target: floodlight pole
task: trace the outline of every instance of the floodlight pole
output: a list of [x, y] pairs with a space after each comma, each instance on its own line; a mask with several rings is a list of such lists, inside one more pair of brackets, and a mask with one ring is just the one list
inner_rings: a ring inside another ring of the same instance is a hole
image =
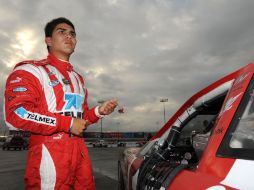
[[161, 98], [163, 99], [159, 99], [161, 100], [159, 101], [163, 103], [164, 113], [164, 125], [166, 123], [165, 112], [165, 102], [168, 102], [168, 98]]
[[[104, 118], [100, 118], [101, 122], [100, 136], [101, 140], [102, 138], [103, 135], [102, 134], [102, 119]], [[106, 101], [104, 100], [99, 100], [98, 103], [100, 104], [102, 104]]]

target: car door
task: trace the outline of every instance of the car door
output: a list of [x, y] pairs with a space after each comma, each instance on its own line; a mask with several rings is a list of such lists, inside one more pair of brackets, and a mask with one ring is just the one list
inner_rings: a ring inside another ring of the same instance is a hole
[[[218, 150], [225, 135], [229, 128], [237, 110], [242, 101], [244, 95], [252, 77], [253, 73], [253, 64], [250, 64], [235, 72], [217, 81], [193, 96], [171, 117], [162, 129], [151, 139], [150, 143], [141, 150], [139, 156], [145, 159], [128, 178], [132, 180], [132, 189], [167, 189], [171, 190], [194, 189], [222, 189], [237, 189], [228, 183], [223, 183], [223, 181], [230, 172], [236, 160], [237, 159], [227, 156], [220, 156]], [[212, 125], [207, 126], [205, 120]], [[129, 165], [130, 169], [133, 166]], [[160, 142], [162, 139], [163, 143]]]
[[209, 190], [254, 189], [254, 182], [251, 177], [254, 169], [254, 113], [254, 93], [253, 64], [250, 64], [238, 71], [236, 78], [225, 100], [216, 122], [210, 138], [204, 151], [196, 167], [191, 169], [185, 169], [175, 177], [168, 189], [170, 190], [185, 189], [193, 189], [197, 190], [205, 189]]

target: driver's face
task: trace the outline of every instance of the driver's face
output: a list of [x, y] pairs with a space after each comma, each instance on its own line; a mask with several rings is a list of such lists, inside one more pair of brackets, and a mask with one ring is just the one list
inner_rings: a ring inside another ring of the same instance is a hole
[[46, 42], [49, 47], [50, 52], [60, 58], [67, 56], [69, 57], [74, 51], [77, 42], [76, 38], [76, 34], [73, 28], [69, 25], [65, 23], [60, 23], [62, 24], [58, 24], [53, 31], [52, 36], [46, 38]]

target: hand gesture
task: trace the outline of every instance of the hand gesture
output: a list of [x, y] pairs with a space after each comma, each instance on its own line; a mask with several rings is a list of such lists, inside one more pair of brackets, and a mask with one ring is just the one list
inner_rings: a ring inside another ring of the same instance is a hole
[[106, 101], [100, 106], [99, 107], [99, 114], [103, 115], [107, 115], [111, 114], [118, 105], [117, 99], [113, 99]]

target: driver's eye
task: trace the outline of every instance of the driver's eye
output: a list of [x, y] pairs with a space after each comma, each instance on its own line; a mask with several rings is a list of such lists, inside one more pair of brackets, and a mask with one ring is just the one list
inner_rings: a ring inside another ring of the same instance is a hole
[[74, 39], [76, 37], [76, 33], [74, 32], [70, 32], [70, 34]]

